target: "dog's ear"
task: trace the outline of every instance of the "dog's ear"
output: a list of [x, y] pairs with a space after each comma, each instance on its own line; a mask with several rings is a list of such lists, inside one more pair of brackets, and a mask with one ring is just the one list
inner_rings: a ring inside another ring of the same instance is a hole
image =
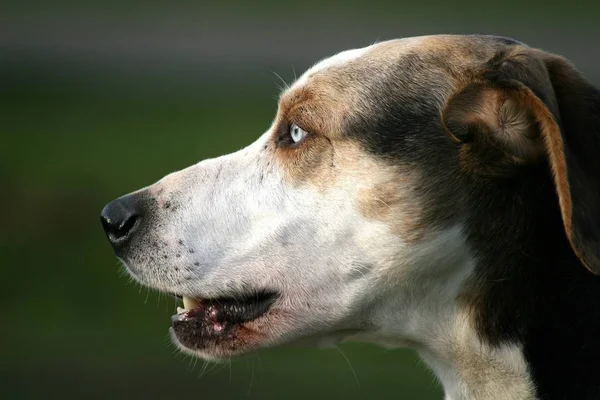
[[[473, 148], [492, 154], [502, 154], [491, 159], [499, 166], [509, 164], [514, 168], [515, 164], [535, 163], [546, 157], [551, 168], [566, 234], [575, 253], [584, 265], [592, 272], [600, 275], [600, 91], [587, 82], [569, 62], [560, 57], [521, 46], [517, 46], [494, 57], [477, 75], [476, 79], [450, 98], [442, 114], [444, 124], [451, 136], [457, 141]], [[479, 158], [479, 163], [487, 160]]]

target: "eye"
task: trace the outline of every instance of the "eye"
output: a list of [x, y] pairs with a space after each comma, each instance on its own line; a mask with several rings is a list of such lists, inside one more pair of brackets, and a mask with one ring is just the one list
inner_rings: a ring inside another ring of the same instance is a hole
[[306, 137], [308, 133], [297, 125], [293, 123], [290, 127], [290, 136], [294, 143], [298, 143]]

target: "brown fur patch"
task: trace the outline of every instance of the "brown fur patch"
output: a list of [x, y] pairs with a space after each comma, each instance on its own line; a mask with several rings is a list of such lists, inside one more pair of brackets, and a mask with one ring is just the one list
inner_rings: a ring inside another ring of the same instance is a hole
[[415, 192], [411, 190], [412, 184], [409, 173], [374, 171], [374, 175], [382, 175], [382, 181], [359, 190], [358, 197], [358, 210], [365, 218], [382, 222], [389, 226], [391, 232], [401, 237], [409, 243], [418, 241], [425, 233], [425, 225], [422, 221], [423, 212], [422, 205]]
[[273, 129], [274, 140], [279, 135], [286, 134], [292, 124], [297, 124], [309, 134], [302, 142], [294, 146], [278, 146], [275, 153], [276, 162], [284, 173], [284, 177], [293, 185], [310, 184], [314, 186], [323, 187], [331, 183], [335, 177], [334, 170], [335, 164], [332, 141], [344, 136], [345, 126], [344, 121], [348, 119], [352, 113], [367, 112], [357, 107], [350, 89], [345, 91], [347, 77], [342, 74], [318, 74], [310, 79], [306, 85], [288, 90], [281, 97], [277, 119]]
[[334, 136], [341, 133], [344, 118], [348, 116], [352, 104], [351, 99], [345, 97], [341, 90], [336, 90], [335, 79], [332, 78], [328, 80], [320, 76], [316, 81], [311, 81], [309, 85], [289, 90], [282, 95], [279, 108], [278, 119], [280, 123], [296, 123], [308, 132], [329, 136]]

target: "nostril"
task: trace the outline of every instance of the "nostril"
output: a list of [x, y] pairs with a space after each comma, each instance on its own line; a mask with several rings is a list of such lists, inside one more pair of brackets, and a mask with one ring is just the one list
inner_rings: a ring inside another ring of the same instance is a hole
[[134, 214], [126, 216], [123, 220], [111, 220], [110, 217], [104, 216], [101, 217], [102, 223], [106, 232], [113, 237], [111, 239], [119, 240], [126, 237], [133, 228], [138, 220], [138, 216]]
[[138, 219], [138, 215], [132, 215], [127, 219], [123, 222], [116, 233], [122, 236], [128, 235], [126, 234], [131, 231], [135, 225]]

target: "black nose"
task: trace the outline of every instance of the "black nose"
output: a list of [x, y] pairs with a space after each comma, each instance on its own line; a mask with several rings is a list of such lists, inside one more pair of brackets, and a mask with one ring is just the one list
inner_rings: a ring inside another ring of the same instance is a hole
[[141, 224], [143, 216], [143, 209], [140, 195], [136, 193], [124, 196], [113, 201], [106, 205], [101, 212], [101, 221], [108, 238], [115, 250], [122, 248], [125, 244], [129, 242], [139, 228]]

